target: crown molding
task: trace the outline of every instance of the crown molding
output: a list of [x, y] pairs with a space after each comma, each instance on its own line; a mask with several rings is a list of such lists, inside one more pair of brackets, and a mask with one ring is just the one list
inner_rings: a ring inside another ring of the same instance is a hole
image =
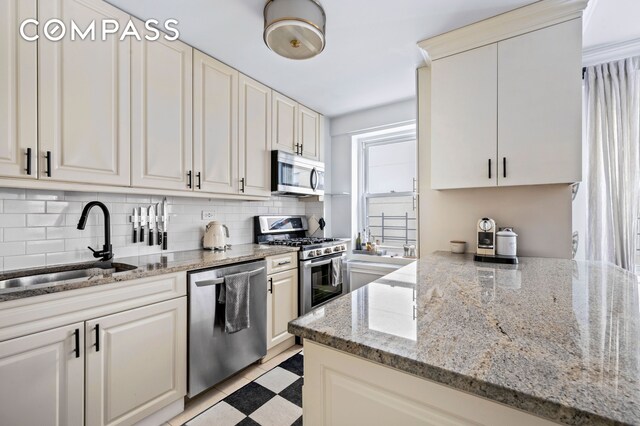
[[587, 48], [583, 50], [583, 66], [591, 66], [599, 64], [627, 58], [635, 56], [640, 56], [640, 38], [621, 42], [605, 44]]
[[427, 62], [479, 47], [570, 20], [580, 18], [589, 0], [542, 0], [537, 2], [431, 38], [418, 43], [418, 47], [423, 50], [423, 55]]

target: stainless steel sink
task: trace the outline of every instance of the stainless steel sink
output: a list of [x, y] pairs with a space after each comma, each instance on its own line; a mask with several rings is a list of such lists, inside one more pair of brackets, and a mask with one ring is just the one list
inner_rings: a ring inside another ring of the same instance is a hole
[[30, 271], [22, 271], [1, 275], [0, 277], [6, 277], [6, 279], [0, 281], [0, 292], [8, 292], [40, 285], [45, 285], [68, 280], [96, 277], [132, 270], [137, 268], [136, 266], [122, 263], [102, 262], [92, 263], [76, 264], [46, 268]]

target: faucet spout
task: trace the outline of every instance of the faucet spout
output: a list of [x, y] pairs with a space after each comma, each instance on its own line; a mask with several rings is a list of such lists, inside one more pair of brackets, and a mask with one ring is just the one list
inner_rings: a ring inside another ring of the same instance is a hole
[[93, 253], [94, 258], [101, 258], [102, 261], [108, 261], [113, 258], [113, 254], [111, 242], [110, 227], [110, 213], [107, 207], [102, 202], [96, 201], [91, 201], [85, 205], [76, 229], [84, 230], [87, 222], [90, 210], [94, 207], [99, 207], [102, 211], [104, 215], [104, 226], [105, 242], [102, 250], [98, 251], [90, 247], [88, 247]]

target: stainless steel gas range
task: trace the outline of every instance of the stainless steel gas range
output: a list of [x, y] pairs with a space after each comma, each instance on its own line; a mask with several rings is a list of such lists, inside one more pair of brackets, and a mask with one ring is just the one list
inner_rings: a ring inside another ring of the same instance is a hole
[[[329, 238], [321, 238], [307, 237], [308, 224], [305, 216], [256, 216], [254, 220], [255, 242], [259, 244], [280, 245], [299, 247], [299, 313], [304, 314], [348, 292], [346, 265], [347, 244], [344, 240]], [[340, 272], [336, 273], [335, 268], [339, 268]]]

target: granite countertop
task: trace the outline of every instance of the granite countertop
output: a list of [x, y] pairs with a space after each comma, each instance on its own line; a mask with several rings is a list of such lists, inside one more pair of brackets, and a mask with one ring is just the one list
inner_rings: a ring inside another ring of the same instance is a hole
[[640, 424], [640, 297], [637, 277], [617, 267], [596, 263], [555, 259], [521, 258], [519, 265], [478, 264], [468, 255], [435, 253], [290, 322], [289, 331], [312, 341], [541, 416], [557, 422], [569, 424]]
[[[272, 246], [251, 244], [235, 245], [223, 252], [217, 252], [206, 250], [197, 250], [165, 253], [135, 257], [121, 258], [115, 258], [113, 263], [120, 263], [134, 266], [136, 268], [126, 271], [114, 273], [98, 274], [94, 276], [38, 285], [22, 288], [0, 290], [0, 302], [94, 286], [177, 272], [201, 269], [261, 259], [269, 256], [298, 251], [298, 248], [282, 246]], [[52, 268], [56, 271], [66, 271], [90, 266], [92, 262], [86, 263], [48, 267], [41, 269], [30, 269], [29, 273], [33, 275], [50, 271]], [[0, 281], [7, 280], [21, 274], [25, 271], [9, 271], [0, 275]]]

